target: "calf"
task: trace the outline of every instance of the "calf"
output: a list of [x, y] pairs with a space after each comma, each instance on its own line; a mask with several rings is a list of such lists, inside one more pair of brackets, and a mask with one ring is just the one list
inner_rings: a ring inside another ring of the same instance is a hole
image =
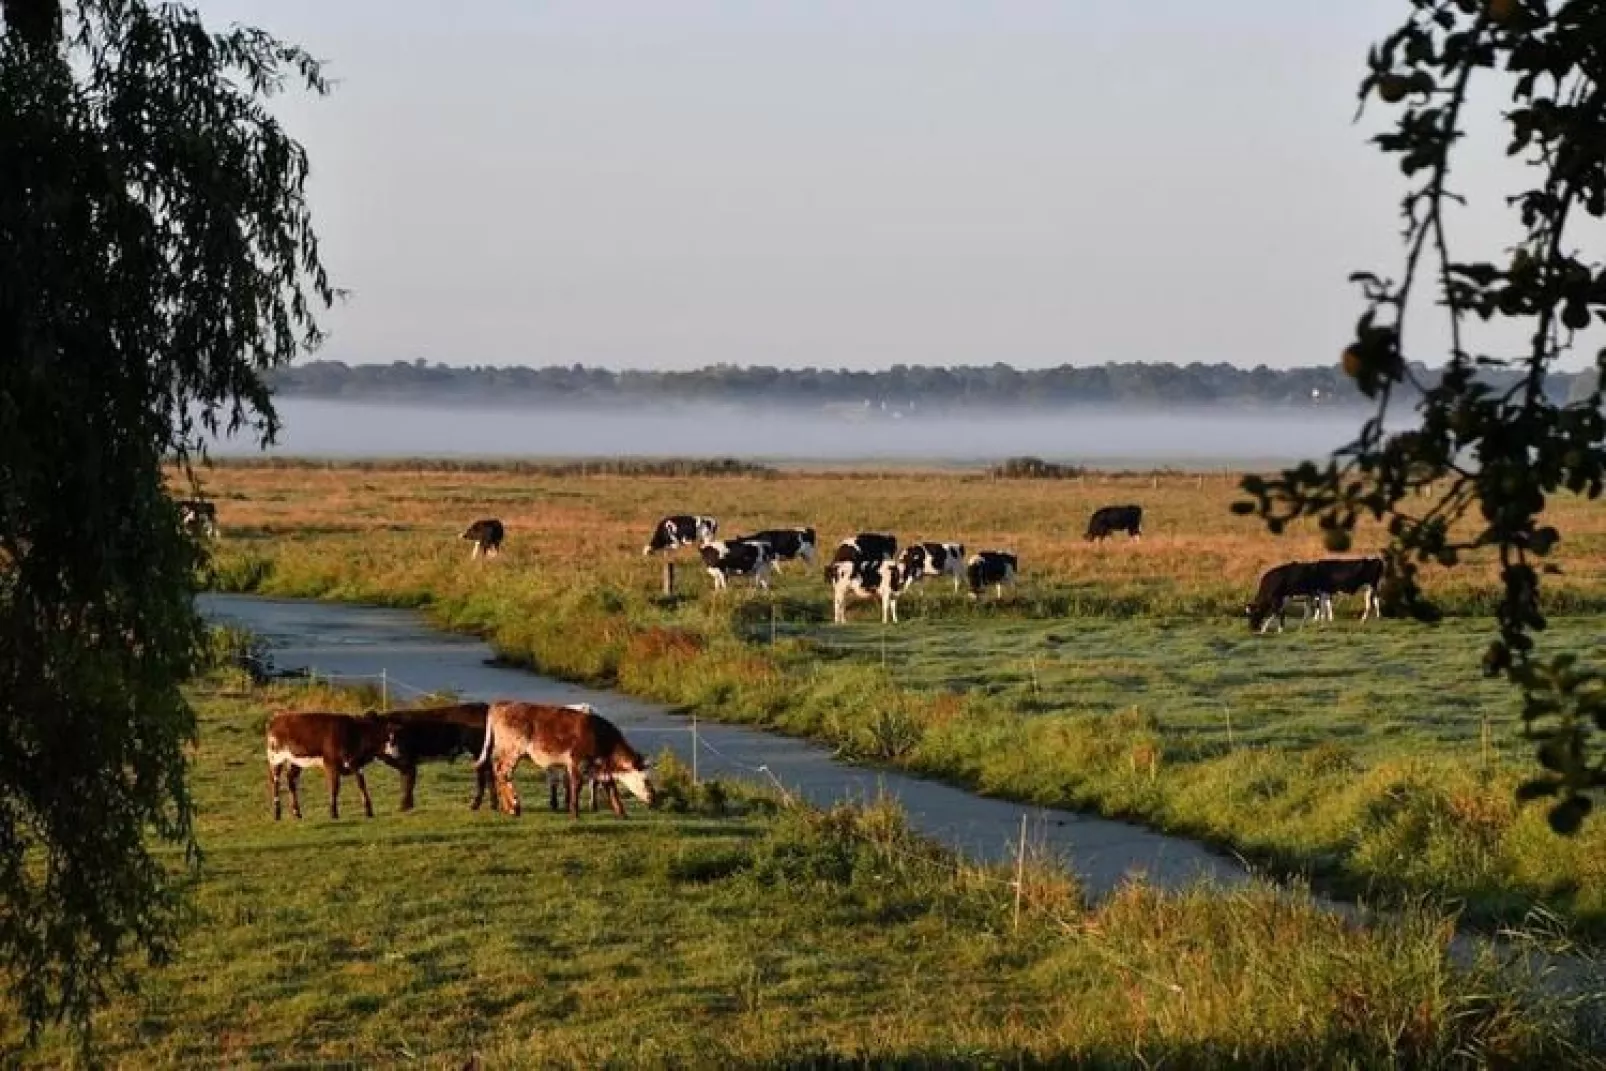
[[772, 560], [769, 545], [759, 542], [717, 541], [704, 544], [699, 552], [706, 569], [713, 579], [715, 591], [727, 590], [729, 577], [733, 575], [750, 576], [757, 587], [768, 589]]
[[965, 570], [963, 544], [954, 542], [946, 543], [922, 542], [909, 546], [898, 559], [904, 571], [907, 583], [911, 585], [926, 577], [952, 576], [954, 591], [958, 592]]
[[890, 558], [835, 562], [825, 570], [833, 591], [834, 623], [846, 623], [846, 605], [850, 599], [880, 599], [882, 606], [882, 623], [897, 623], [896, 599], [906, 585], [906, 578], [902, 566]]
[[[482, 749], [486, 730], [488, 704], [476, 702], [446, 706], [388, 711], [385, 716], [392, 724], [392, 747], [380, 758], [399, 772], [402, 780], [401, 811], [413, 809], [418, 764], [425, 761], [449, 761], [460, 755], [476, 758]], [[476, 765], [476, 790], [470, 808], [478, 810], [490, 786], [490, 772]]]
[[[896, 558], [898, 546], [896, 537], [890, 534], [864, 532], [841, 541], [833, 556], [832, 563], [849, 562]], [[829, 581], [831, 574], [829, 568], [826, 576]]]
[[275, 821], [281, 818], [280, 779], [284, 773], [291, 799], [293, 817], [302, 818], [298, 789], [300, 771], [306, 767], [323, 766], [328, 783], [331, 818], [338, 818], [338, 798], [341, 775], [353, 774], [363, 799], [366, 816], [373, 817], [371, 799], [361, 769], [377, 758], [391, 756], [394, 746], [390, 719], [370, 711], [356, 717], [332, 713], [280, 711], [271, 716], [266, 733], [266, 748], [271, 796]]
[[464, 531], [460, 538], [473, 541], [474, 545], [471, 551], [471, 559], [482, 556], [489, 557], [498, 555], [504, 538], [504, 526], [498, 519], [488, 518], [476, 521]]
[[181, 523], [190, 532], [214, 539], [218, 534], [215, 503], [203, 500], [181, 500], [175, 503], [179, 510]]
[[1122, 506], [1108, 506], [1097, 509], [1090, 518], [1085, 535], [1086, 540], [1101, 540], [1116, 532], [1125, 531], [1134, 539], [1141, 538], [1142, 508], [1136, 504]]
[[727, 542], [762, 543], [769, 547], [772, 568], [779, 572], [779, 562], [801, 559], [808, 565], [813, 565], [817, 549], [815, 528], [807, 527], [762, 531]]
[[566, 800], [571, 816], [578, 819], [580, 787], [586, 777], [595, 775], [607, 787], [611, 809], [622, 818], [626, 814], [617, 788], [620, 783], [651, 807], [655, 797], [644, 758], [630, 746], [616, 726], [593, 710], [519, 702], [499, 702], [491, 705], [487, 721], [487, 732], [478, 765], [493, 769], [498, 797], [506, 814], [519, 815], [522, 809], [510, 775], [526, 756], [541, 770], [561, 765], [567, 774]]
[[970, 589], [970, 597], [978, 598], [986, 586], [994, 586], [997, 596], [1001, 597], [1003, 584], [1015, 582], [1018, 572], [1018, 557], [1014, 553], [996, 550], [984, 550], [972, 557], [966, 567], [966, 576]]
[[643, 548], [642, 555], [647, 556], [659, 551], [672, 551], [686, 545], [707, 543], [713, 540], [718, 531], [718, 520], [712, 516], [694, 515], [674, 515], [662, 519], [655, 528], [649, 541]]

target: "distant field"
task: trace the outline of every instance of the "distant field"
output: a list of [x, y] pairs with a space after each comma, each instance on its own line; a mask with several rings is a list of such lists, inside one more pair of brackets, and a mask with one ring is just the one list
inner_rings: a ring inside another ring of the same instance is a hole
[[[1226, 510], [1235, 495], [1230, 479], [1169, 474], [1029, 482], [937, 473], [832, 473], [710, 478], [551, 477], [533, 473], [223, 468], [205, 474], [223, 525], [215, 582], [226, 589], [426, 607], [441, 624], [485, 634], [505, 655], [556, 675], [602, 684], [724, 719], [749, 722], [824, 741], [848, 755], [902, 766], [1001, 796], [1123, 815], [1225, 846], [1276, 870], [1309, 873], [1331, 891], [1395, 901], [1432, 894], [1482, 923], [1514, 922], [1541, 904], [1593, 936], [1606, 935], [1606, 822], [1591, 822], [1578, 839], [1556, 839], [1537, 808], [1518, 808], [1511, 793], [1532, 766], [1509, 689], [1476, 676], [1494, 590], [1487, 562], [1426, 579], [1455, 616], [1434, 629], [1401, 620], [1358, 625], [1352, 599], [1335, 624], [1252, 637], [1240, 614], [1261, 570], [1279, 561], [1324, 553], [1309, 529], [1276, 538]], [[814, 524], [825, 544], [861, 528], [1018, 549], [1026, 574], [1017, 590], [976, 602], [933, 584], [901, 600], [902, 624], [882, 630], [874, 607], [861, 603], [848, 627], [829, 626], [829, 597], [816, 569], [789, 568], [771, 597], [740, 589], [716, 598], [684, 552], [677, 597], [660, 597], [660, 562], [639, 552], [657, 518], [680, 511], [715, 513], [725, 534], [784, 524]], [[1600, 653], [1598, 608], [1606, 607], [1606, 508], [1569, 498], [1553, 507], [1565, 539], [1548, 648]], [[1149, 535], [1087, 545], [1082, 525], [1097, 503], [1142, 503]], [[498, 516], [510, 527], [506, 552], [495, 562], [472, 562], [457, 533], [478, 516]], [[1357, 552], [1376, 546], [1377, 532], [1362, 531]]]
[[[326, 818], [321, 777], [304, 778], [306, 820], [272, 822], [265, 797], [261, 730], [268, 704], [328, 709], [361, 699], [318, 692], [232, 693], [217, 679], [196, 690], [201, 729], [192, 775], [204, 861], [190, 890], [196, 914], [171, 966], [140, 972], [141, 991], [118, 999], [96, 1024], [104, 1064], [121, 1068], [245, 1066], [487, 1068], [637, 1066], [1030, 1066], [1461, 1067], [1475, 1064], [1601, 1066], [1562, 1009], [1535, 1001], [1519, 974], [1452, 970], [1445, 957], [1446, 921], [1423, 911], [1365, 929], [1266, 889], [1164, 895], [1136, 886], [1091, 909], [1061, 871], [1033, 862], [1017, 928], [1008, 874], [971, 867], [907, 834], [896, 810], [778, 811], [770, 799], [694, 788], [672, 768], [661, 772], [668, 805], [652, 815], [634, 806], [629, 821], [585, 813], [577, 823], [535, 807], [518, 821], [466, 809], [472, 779], [466, 764], [424, 768], [416, 812], [396, 812], [397, 778], [377, 765], [369, 771], [377, 818], [362, 820], [349, 784], [343, 820]], [[7, 1066], [62, 1067], [75, 1062], [67, 1040], [50, 1032], [39, 1049], [10, 1058]], [[0, 1051], [19, 1040], [15, 1022], [0, 1018]]]

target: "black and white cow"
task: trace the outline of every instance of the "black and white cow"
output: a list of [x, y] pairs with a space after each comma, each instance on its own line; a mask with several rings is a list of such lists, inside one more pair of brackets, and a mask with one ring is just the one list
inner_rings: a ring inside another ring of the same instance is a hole
[[760, 542], [740, 542], [732, 540], [703, 543], [700, 549], [700, 556], [708, 572], [713, 579], [715, 591], [726, 590], [730, 576], [750, 576], [757, 587], [768, 589], [773, 560], [768, 544]]
[[487, 518], [476, 521], [465, 530], [460, 538], [473, 541], [473, 547], [471, 551], [471, 559], [483, 555], [488, 558], [498, 555], [505, 535], [503, 524], [498, 519]]
[[816, 531], [811, 527], [792, 528], [760, 531], [751, 535], [743, 536], [726, 542], [763, 543], [770, 548], [772, 568], [779, 572], [779, 562], [801, 559], [808, 565], [813, 564], [817, 551]]
[[176, 503], [179, 510], [181, 522], [187, 531], [214, 539], [218, 534], [215, 503], [203, 500], [181, 500]]
[[[898, 546], [896, 537], [890, 534], [862, 532], [852, 537], [842, 540], [833, 555], [832, 563], [849, 562], [896, 558]], [[831, 580], [831, 571], [827, 569], [827, 580]]]
[[1260, 579], [1255, 597], [1245, 610], [1252, 630], [1264, 633], [1275, 623], [1279, 632], [1283, 631], [1287, 606], [1290, 601], [1301, 600], [1305, 603], [1301, 621], [1309, 616], [1310, 606], [1315, 605], [1317, 620], [1332, 620], [1331, 598], [1334, 593], [1363, 593], [1365, 600], [1362, 617], [1363, 621], [1374, 612], [1380, 612], [1376, 593], [1383, 577], [1384, 565], [1382, 558], [1326, 559], [1315, 562], [1291, 562], [1269, 569]]
[[1317, 620], [1333, 621], [1332, 596], [1336, 594], [1360, 594], [1363, 598], [1363, 608], [1360, 620], [1364, 622], [1372, 616], [1382, 617], [1378, 593], [1385, 571], [1385, 562], [1380, 556], [1360, 559], [1323, 559], [1311, 564], [1319, 573], [1324, 591], [1317, 604]]
[[1015, 553], [996, 550], [984, 550], [973, 556], [966, 566], [966, 574], [972, 599], [978, 597], [986, 587], [993, 586], [1001, 598], [1003, 585], [1014, 582], [1018, 574], [1018, 557]]
[[1090, 518], [1085, 535], [1086, 540], [1101, 540], [1116, 532], [1125, 531], [1134, 539], [1141, 537], [1142, 507], [1137, 505], [1124, 505], [1122, 506], [1108, 506], [1097, 509]]
[[707, 543], [713, 540], [718, 531], [718, 521], [715, 517], [699, 515], [676, 515], [663, 518], [657, 525], [649, 541], [642, 551], [644, 556], [660, 551], [672, 551], [686, 545]]
[[907, 579], [901, 566], [892, 558], [877, 558], [834, 562], [825, 570], [833, 591], [834, 622], [838, 624], [846, 623], [846, 605], [852, 599], [878, 599], [882, 606], [882, 623], [897, 623], [896, 601], [906, 584]]
[[952, 576], [954, 591], [958, 591], [965, 574], [964, 544], [955, 542], [944, 543], [930, 542], [920, 542], [907, 547], [898, 558], [899, 564], [903, 567], [908, 583], [913, 584], [926, 577]]

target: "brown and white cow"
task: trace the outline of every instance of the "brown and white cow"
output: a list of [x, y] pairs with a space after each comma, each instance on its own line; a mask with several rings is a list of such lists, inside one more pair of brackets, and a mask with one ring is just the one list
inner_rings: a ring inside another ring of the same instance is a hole
[[280, 782], [282, 773], [288, 786], [294, 818], [302, 818], [297, 785], [302, 768], [323, 767], [328, 783], [331, 818], [337, 818], [340, 777], [347, 774], [354, 776], [363, 799], [366, 816], [373, 817], [372, 803], [361, 769], [376, 759], [386, 758], [393, 745], [391, 720], [372, 711], [353, 716], [334, 713], [277, 711], [270, 719], [266, 733], [266, 752], [271, 796], [275, 821], [281, 817]]
[[655, 801], [645, 758], [628, 744], [619, 728], [593, 710], [526, 702], [497, 702], [490, 707], [485, 741], [478, 765], [492, 768], [503, 811], [514, 816], [521, 813], [520, 802], [511, 780], [512, 772], [527, 757], [541, 770], [561, 765], [569, 778], [565, 798], [571, 815], [578, 819], [580, 787], [587, 778], [595, 775], [607, 788], [611, 808], [620, 818], [626, 815], [617, 787], [620, 783], [649, 806]]
[[[384, 716], [392, 726], [390, 745], [380, 759], [397, 770], [402, 778], [401, 811], [413, 809], [418, 766], [423, 761], [449, 761], [461, 755], [476, 759], [483, 747], [489, 706], [481, 701], [446, 706], [400, 709], [386, 712]], [[490, 770], [476, 765], [476, 790], [470, 808], [479, 809], [490, 786]]]

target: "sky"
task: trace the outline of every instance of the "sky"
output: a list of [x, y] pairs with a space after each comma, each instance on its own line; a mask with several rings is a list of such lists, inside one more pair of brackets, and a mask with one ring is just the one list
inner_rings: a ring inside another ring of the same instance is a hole
[[[883, 368], [896, 364], [1088, 365], [1112, 361], [1198, 361], [1281, 367], [1334, 362], [1362, 306], [1346, 276], [1358, 268], [1398, 273], [1400, 173], [1365, 142], [1376, 122], [1353, 123], [1366, 48], [1405, 16], [1407, 0], [1177, 0], [960, 3], [949, 0], [831, 0], [668, 3], [362, 0], [200, 0], [209, 23], [252, 23], [307, 48], [339, 84], [329, 98], [289, 95], [275, 109], [312, 157], [311, 203], [334, 280], [351, 294], [328, 318], [323, 359], [681, 369], [717, 364]], [[1474, 148], [1463, 188], [1479, 195], [1456, 231], [1494, 251], [1510, 237], [1492, 203], [1505, 178], [1497, 149]]]

